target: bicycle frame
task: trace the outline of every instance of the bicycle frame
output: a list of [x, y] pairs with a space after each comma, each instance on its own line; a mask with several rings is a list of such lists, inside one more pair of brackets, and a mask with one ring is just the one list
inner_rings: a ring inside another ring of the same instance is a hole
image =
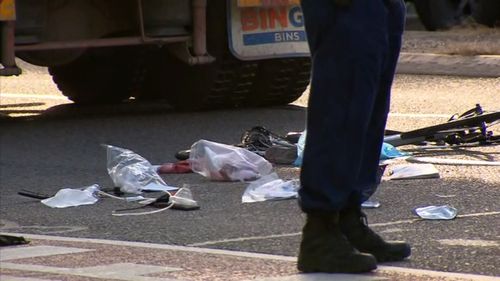
[[[457, 144], [470, 142], [479, 140], [486, 143], [493, 139], [493, 132], [486, 130], [496, 123], [500, 121], [500, 111], [484, 113], [479, 103], [475, 108], [468, 111], [458, 117], [454, 116], [447, 122], [406, 132], [402, 132], [392, 135], [384, 136], [384, 142], [388, 143], [396, 147], [404, 145], [417, 144], [427, 141], [443, 141], [452, 144]], [[464, 139], [457, 139], [452, 136], [462, 136]]]

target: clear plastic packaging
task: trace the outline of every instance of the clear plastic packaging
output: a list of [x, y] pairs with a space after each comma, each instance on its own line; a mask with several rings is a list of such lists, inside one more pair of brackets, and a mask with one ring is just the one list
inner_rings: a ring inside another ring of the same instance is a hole
[[300, 185], [298, 180], [293, 180], [285, 181], [279, 178], [276, 173], [272, 173], [261, 178], [249, 184], [244, 193], [242, 197], [242, 202], [244, 203], [259, 202], [273, 200], [278, 200], [294, 198], [298, 198], [298, 190]]
[[121, 192], [138, 194], [144, 191], [167, 191], [176, 190], [177, 188], [170, 186], [164, 182], [157, 172], [157, 168], [151, 165], [149, 161], [130, 150], [108, 145], [104, 145], [107, 150], [107, 171], [116, 187], [120, 187]]
[[189, 161], [193, 171], [209, 179], [219, 181], [251, 181], [260, 178], [261, 176], [269, 174], [272, 170], [272, 164], [262, 157], [246, 149], [205, 140], [200, 140], [193, 144], [191, 148]]
[[90, 205], [96, 203], [98, 200], [98, 193], [100, 189], [99, 185], [95, 184], [81, 189], [77, 189], [65, 188], [60, 190], [52, 197], [40, 201], [46, 205], [53, 208], [62, 208], [78, 206], [85, 205]]
[[457, 215], [457, 209], [453, 207], [447, 205], [443, 205], [441, 206], [430, 206], [418, 208], [415, 209], [415, 213], [423, 219], [434, 220], [449, 220], [454, 219]]
[[172, 208], [175, 209], [188, 210], [192, 210], [199, 209], [200, 207], [197, 201], [194, 200], [193, 197], [191, 190], [188, 187], [184, 186], [178, 190], [174, 195], [169, 197], [169, 203], [173, 204]]

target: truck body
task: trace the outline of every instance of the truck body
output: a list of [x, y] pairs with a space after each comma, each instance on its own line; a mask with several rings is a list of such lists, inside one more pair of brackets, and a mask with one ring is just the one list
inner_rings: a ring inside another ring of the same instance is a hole
[[21, 74], [13, 58], [18, 57], [32, 64], [48, 67], [54, 81], [62, 92], [77, 104], [121, 102], [132, 97], [143, 100], [164, 99], [179, 109], [193, 109], [286, 104], [298, 98], [309, 84], [309, 58], [302, 17], [298, 0], [92, 0], [1, 0], [0, 8], [5, 14], [0, 20], [2, 34], [0, 43], [2, 50], [1, 62], [4, 68], [0, 70], [3, 75]]
[[408, 2], [413, 4], [421, 22], [426, 29], [432, 31], [449, 29], [461, 25], [465, 22], [472, 22], [491, 27], [495, 27], [500, 26], [500, 1], [496, 0], [405, 0]]
[[[22, 71], [16, 66], [15, 57], [20, 58], [32, 64], [48, 67], [50, 73], [61, 92], [77, 104], [122, 102], [132, 97], [139, 100], [165, 100], [177, 109], [198, 109], [286, 104], [298, 98], [306, 88], [309, 81], [310, 61], [302, 14], [299, 0], [0, 0], [0, 64], [0, 75], [19, 75]], [[429, 15], [438, 10], [458, 13], [467, 5], [485, 10], [485, 3], [499, 4], [499, 0], [412, 0], [421, 16], [433, 19], [441, 17]], [[428, 20], [427, 28], [434, 29], [445, 28], [448, 23], [436, 23]]]

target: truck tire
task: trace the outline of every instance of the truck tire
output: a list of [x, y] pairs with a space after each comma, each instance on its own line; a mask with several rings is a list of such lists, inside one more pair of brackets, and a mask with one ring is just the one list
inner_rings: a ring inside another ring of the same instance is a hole
[[[207, 9], [207, 43], [208, 53], [216, 58], [216, 62], [206, 65], [200, 65], [190, 66], [180, 60], [166, 50], [161, 49], [153, 55], [153, 58], [148, 60], [151, 64], [145, 79], [143, 91], [138, 98], [151, 99], [163, 98], [177, 110], [197, 110], [285, 104], [298, 98], [307, 86], [296, 82], [303, 79], [303, 73], [299, 71], [288, 71], [304, 65], [302, 58], [264, 61], [242, 61], [235, 58], [229, 50], [228, 45], [226, 17], [226, 1], [209, 1]], [[287, 65], [286, 71], [273, 71], [283, 64]], [[280, 92], [276, 91], [277, 87], [281, 87]], [[275, 94], [269, 96], [270, 92]], [[304, 70], [308, 73], [309, 69]]]
[[472, 7], [477, 0], [414, 0], [415, 9], [422, 23], [427, 30], [432, 31], [448, 29], [461, 23], [465, 17], [471, 14]]
[[241, 106], [245, 97], [250, 90], [258, 65], [255, 63], [241, 62], [232, 57], [227, 54], [217, 56], [217, 61], [211, 64], [190, 66], [171, 54], [167, 50], [161, 49], [153, 54], [153, 59], [148, 59], [148, 69], [142, 90], [136, 98], [142, 100], [156, 100], [160, 99], [165, 100], [177, 110], [190, 110], [215, 109]]
[[500, 1], [496, 0], [478, 0], [474, 11], [473, 12], [473, 17], [478, 23], [486, 25], [490, 27], [500, 26]]
[[275, 59], [259, 61], [259, 68], [253, 90], [254, 94], [248, 104], [252, 106], [278, 105], [287, 104], [296, 100], [301, 96], [308, 85], [310, 81], [310, 71], [311, 63], [310, 58], [290, 58], [288, 59]]
[[116, 48], [105, 48], [89, 49], [81, 56], [72, 62], [62, 65], [49, 67], [49, 72], [60, 91], [71, 100], [77, 104], [92, 104], [117, 103], [129, 98], [134, 90], [136, 82], [134, 75], [133, 63], [130, 58], [134, 58], [132, 48], [126, 47], [120, 47]]

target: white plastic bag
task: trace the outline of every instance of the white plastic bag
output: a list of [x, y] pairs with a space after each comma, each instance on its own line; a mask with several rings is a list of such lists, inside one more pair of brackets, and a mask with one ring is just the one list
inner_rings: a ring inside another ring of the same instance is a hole
[[220, 181], [249, 181], [257, 179], [264, 175], [269, 174], [272, 170], [272, 164], [262, 157], [246, 149], [204, 140], [200, 140], [193, 144], [191, 148], [189, 161], [193, 171], [200, 174], [209, 179]]
[[53, 208], [62, 208], [78, 206], [83, 205], [90, 205], [96, 203], [98, 200], [97, 194], [100, 190], [99, 185], [95, 184], [94, 185], [87, 187], [83, 189], [77, 189], [65, 188], [60, 190], [52, 197], [42, 200], [41, 202], [46, 205]]
[[107, 150], [107, 171], [116, 187], [120, 187], [121, 192], [130, 193], [140, 193], [143, 191], [167, 191], [176, 190], [177, 188], [170, 186], [164, 182], [157, 172], [156, 168], [153, 166], [144, 158], [130, 150], [125, 149], [109, 145], [104, 145]]
[[242, 203], [260, 202], [264, 201], [275, 200], [279, 200], [293, 198], [298, 198], [298, 190], [300, 185], [298, 180], [282, 181], [284, 180], [280, 179], [276, 173], [272, 173], [261, 178], [249, 184], [244, 193], [242, 197]]

